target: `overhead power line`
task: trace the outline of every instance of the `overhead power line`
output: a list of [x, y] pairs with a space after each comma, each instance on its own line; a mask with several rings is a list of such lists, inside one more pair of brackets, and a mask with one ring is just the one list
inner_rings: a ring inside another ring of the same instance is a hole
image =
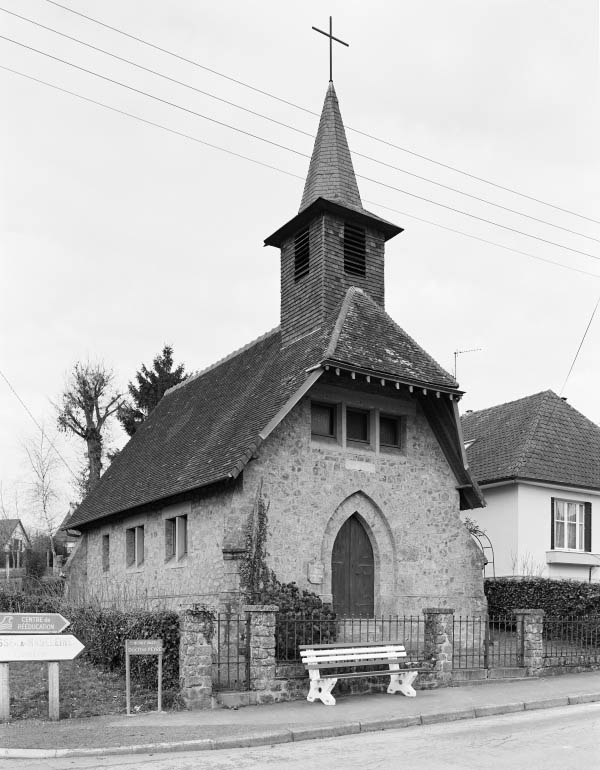
[[599, 305], [600, 305], [600, 295], [597, 300], [583, 335], [568, 372], [560, 391], [560, 397], [562, 395], [572, 372], [590, 328]]
[[63, 456], [54, 444], [42, 426], [38, 422], [32, 413], [1, 369], [0, 371], [0, 375], [4, 380], [18, 401], [34, 423], [40, 431], [42, 435], [46, 437], [51, 447], [75, 479], [77, 481], [79, 481], [77, 474], [73, 471]]
[[[197, 61], [160, 46], [74, 9], [55, 0], [45, 0], [53, 5], [117, 33], [146, 46], [215, 75], [274, 100], [319, 118], [319, 113], [233, 77], [220, 72]], [[346, 129], [372, 140], [459, 174], [537, 203], [599, 225], [600, 221], [582, 214], [519, 191], [515, 189], [476, 175], [412, 150], [353, 127], [347, 124]]]
[[[0, 34], [1, 39], [56, 61], [133, 92], [174, 108], [255, 139], [262, 142], [305, 158], [311, 158], [308, 154], [299, 151], [256, 134], [216, 119], [155, 95], [96, 72], [59, 57]], [[599, 256], [511, 227], [463, 210], [428, 198], [398, 187], [364, 175], [356, 174], [358, 178], [409, 196], [422, 201], [522, 236], [526, 237], [600, 261]]]
[[[196, 143], [283, 174], [304, 181], [304, 176], [283, 169], [278, 167], [205, 141], [186, 133], [179, 131], [94, 99], [6, 66], [0, 65], [0, 69], [4, 70], [55, 90], [72, 96], [110, 111], [135, 120]], [[502, 249], [559, 267], [595, 278], [600, 280], [600, 275], [592, 272], [583, 270], [520, 250], [459, 230], [374, 201], [365, 201], [366, 203], [386, 209], [419, 221]]]
[[[131, 59], [126, 58], [76, 37], [4, 8], [0, 6], [0, 10], [5, 13], [83, 46], [170, 82], [264, 120], [312, 139], [313, 135], [309, 132], [229, 100], [153, 69], [145, 66]], [[595, 242], [600, 243], [600, 238], [595, 237], [534, 216], [525, 212], [506, 206], [429, 178], [363, 153], [352, 151], [353, 155], [449, 191], [539, 223]]]

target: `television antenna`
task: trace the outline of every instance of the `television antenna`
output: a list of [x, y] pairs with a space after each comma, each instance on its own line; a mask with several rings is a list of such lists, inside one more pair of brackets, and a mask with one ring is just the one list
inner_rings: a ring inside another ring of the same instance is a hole
[[454, 350], [454, 379], [458, 378], [457, 377], [457, 362], [458, 356], [467, 353], [478, 352], [482, 350], [481, 348], [474, 348], [476, 349]]

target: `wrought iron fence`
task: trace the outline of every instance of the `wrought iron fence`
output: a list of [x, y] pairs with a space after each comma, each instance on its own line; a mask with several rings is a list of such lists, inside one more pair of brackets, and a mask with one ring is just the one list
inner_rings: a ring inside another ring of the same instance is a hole
[[250, 618], [249, 613], [218, 612], [216, 616], [216, 632], [213, 642], [213, 690], [250, 690]]
[[276, 632], [276, 657], [279, 662], [292, 663], [300, 662], [299, 645], [308, 644], [323, 644], [337, 642], [364, 642], [391, 641], [404, 643], [409, 660], [423, 660], [424, 652], [424, 618], [416, 616], [383, 616], [375, 618], [337, 616], [332, 613], [328, 614], [316, 613], [311, 615], [281, 614], [277, 615]]
[[544, 617], [543, 636], [543, 642], [544, 646], [543, 657], [544, 666], [572, 666], [596, 664], [600, 664], [600, 615], [588, 615], [590, 616]]
[[517, 667], [523, 666], [523, 646], [522, 619], [511, 616], [499, 617], [483, 615], [479, 617], [473, 616], [455, 616], [453, 626], [453, 669], [468, 669], [479, 668], [483, 669]]

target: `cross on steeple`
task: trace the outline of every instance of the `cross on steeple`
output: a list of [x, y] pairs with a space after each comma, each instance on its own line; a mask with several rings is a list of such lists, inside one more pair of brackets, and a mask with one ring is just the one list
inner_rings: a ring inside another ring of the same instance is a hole
[[312, 29], [329, 38], [329, 54], [330, 74], [329, 81], [332, 82], [333, 81], [332, 72], [332, 44], [334, 40], [339, 43], [349, 48], [349, 44], [342, 40], [338, 38], [333, 36], [332, 31], [332, 18], [330, 15], [329, 20], [329, 31], [328, 33], [312, 25]]

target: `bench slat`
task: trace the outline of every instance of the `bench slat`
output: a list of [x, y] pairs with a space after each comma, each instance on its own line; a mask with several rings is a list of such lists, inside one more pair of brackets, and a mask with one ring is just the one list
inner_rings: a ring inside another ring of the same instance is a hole
[[342, 661], [364, 660], [368, 661], [387, 660], [391, 658], [402, 658], [407, 657], [405, 652], [401, 651], [386, 651], [384, 652], [370, 653], [366, 652], [349, 655], [339, 654], [325, 654], [317, 655], [303, 654], [302, 659], [304, 662], [309, 661], [322, 663], [329, 662], [333, 663]]
[[301, 657], [311, 656], [312, 657], [320, 657], [330, 655], [340, 657], [351, 657], [357, 655], [397, 654], [405, 653], [405, 647], [402, 645], [391, 645], [385, 646], [381, 645], [377, 647], [359, 647], [351, 649], [345, 648], [340, 648], [332, 650], [307, 648], [300, 651]]
[[342, 642], [327, 644], [304, 644], [298, 646], [300, 650], [309, 650], [329, 649], [342, 648], [351, 650], [355, 648], [376, 647], [403, 646], [405, 645], [402, 641], [383, 641], [365, 642]]

